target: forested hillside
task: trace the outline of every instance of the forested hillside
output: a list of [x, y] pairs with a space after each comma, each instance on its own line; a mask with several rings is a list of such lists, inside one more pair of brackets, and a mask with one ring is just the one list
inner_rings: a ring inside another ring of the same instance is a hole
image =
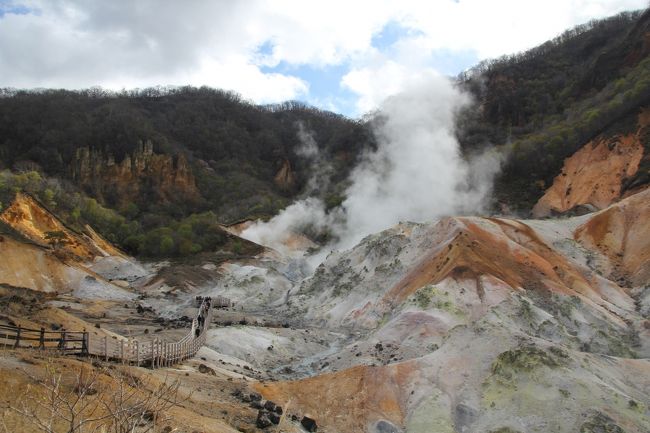
[[6, 205], [15, 191], [22, 190], [34, 195], [73, 223], [89, 222], [110, 239], [133, 253], [149, 255], [185, 254], [214, 248], [218, 241], [205, 236], [205, 226], [245, 218], [271, 216], [300, 195], [315, 161], [302, 155], [300, 150], [312, 137], [323, 159], [333, 165], [328, 189], [316, 192], [333, 205], [340, 202], [341, 184], [361, 149], [371, 144], [372, 137], [364, 124], [296, 102], [257, 107], [232, 93], [208, 88], [156, 88], [116, 93], [95, 89], [81, 91], [53, 90], [18, 91], [4, 88], [0, 98], [0, 168], [5, 170], [0, 176], [0, 202]]
[[[475, 95], [479, 103], [461, 117], [459, 128], [459, 138], [464, 149], [468, 151], [488, 145], [500, 145], [510, 155], [495, 188], [499, 200], [523, 211], [528, 211], [560, 171], [563, 160], [599, 134], [612, 134], [634, 130], [640, 108], [650, 103], [650, 11], [625, 13], [603, 20], [590, 22], [567, 31], [558, 37], [524, 53], [483, 62], [459, 77], [461, 84]], [[647, 153], [650, 143], [645, 143]]]

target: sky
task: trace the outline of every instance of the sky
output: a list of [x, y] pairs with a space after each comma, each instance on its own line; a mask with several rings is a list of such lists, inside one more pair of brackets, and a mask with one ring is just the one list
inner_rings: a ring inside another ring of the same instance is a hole
[[335, 0], [322, 1], [290, 0], [265, 1], [258, 0], [0, 0], [0, 87], [80, 89], [95, 86], [116, 90], [160, 86], [202, 85], [236, 91], [246, 99], [260, 104], [298, 100], [352, 117], [359, 117], [377, 107], [386, 97], [399, 93], [411, 82], [432, 73], [453, 76], [484, 59], [519, 52], [537, 45], [578, 24], [624, 11], [648, 7], [647, 0]]

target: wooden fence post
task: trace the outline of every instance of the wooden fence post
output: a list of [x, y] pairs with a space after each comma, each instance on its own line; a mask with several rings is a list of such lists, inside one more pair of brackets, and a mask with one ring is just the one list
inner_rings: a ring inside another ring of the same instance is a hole
[[40, 329], [39, 342], [39, 349], [43, 349], [46, 347], [44, 346], [45, 340], [45, 331], [44, 327], [41, 327]]
[[60, 350], [64, 351], [66, 350], [67, 340], [67, 333], [65, 328], [63, 328], [61, 333], [61, 337], [59, 345]]
[[18, 326], [15, 342], [13, 346], [14, 350], [15, 349], [19, 347], [19, 345], [21, 334], [21, 328], [22, 327]]
[[89, 355], [89, 334], [84, 328], [82, 340], [82, 355]]
[[139, 348], [139, 344], [138, 340], [135, 340], [135, 344], [136, 358], [136, 366], [139, 367], [140, 363]]
[[104, 339], [104, 353], [105, 361], [108, 361], [108, 349], [107, 336], [105, 336]]
[[124, 340], [120, 340], [120, 354], [121, 362], [123, 365], [124, 361]]

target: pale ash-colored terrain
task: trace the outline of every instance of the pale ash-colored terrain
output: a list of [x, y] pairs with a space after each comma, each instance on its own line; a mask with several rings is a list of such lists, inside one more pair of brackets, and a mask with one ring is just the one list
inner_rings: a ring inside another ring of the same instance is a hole
[[[258, 392], [300, 418], [306, 413], [318, 422], [318, 432], [650, 432], [650, 260], [650, 190], [642, 191], [596, 212], [578, 217], [523, 221], [505, 218], [451, 217], [428, 223], [403, 223], [366, 238], [351, 250], [332, 252], [312, 275], [303, 261], [270, 250], [249, 259], [224, 262], [205, 256], [197, 264], [140, 264], [113, 249], [97, 235], [67, 232], [72, 242], [56, 251], [40, 242], [43, 232], [66, 228], [27, 197], [22, 197], [1, 216], [14, 231], [3, 234], [0, 245], [3, 300], [2, 319], [27, 326], [60, 326], [92, 329], [92, 337], [175, 338], [187, 331], [183, 316], [192, 316], [195, 296], [227, 296], [235, 306], [217, 311], [206, 345], [194, 360], [175, 367], [153, 371], [127, 366], [142, 375], [171, 375], [183, 381], [183, 390], [195, 389], [191, 403], [177, 409], [170, 426], [181, 431], [254, 431], [257, 411], [239, 397], [237, 391]], [[11, 387], [20, 387], [11, 371], [18, 367], [37, 370], [44, 359], [24, 361], [20, 351], [2, 353], [3, 400]], [[273, 425], [266, 431], [301, 431], [300, 423], [288, 417], [279, 428]]]

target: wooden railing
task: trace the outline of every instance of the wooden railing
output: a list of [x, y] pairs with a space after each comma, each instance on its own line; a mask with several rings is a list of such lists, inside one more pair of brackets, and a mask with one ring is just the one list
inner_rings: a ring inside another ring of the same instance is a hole
[[25, 328], [20, 326], [0, 325], [0, 339], [4, 348], [26, 348], [47, 349], [56, 350], [70, 354], [88, 355], [88, 332], [71, 332], [64, 329], [56, 331], [45, 331], [45, 328], [35, 329]]
[[0, 339], [5, 343], [4, 347], [14, 348], [29, 347], [39, 349], [48, 349], [57, 350], [67, 354], [87, 355], [96, 356], [107, 361], [157, 368], [170, 366], [189, 358], [193, 357], [204, 344], [214, 311], [210, 297], [201, 300], [196, 319], [194, 318], [189, 332], [179, 340], [174, 342], [163, 341], [157, 338], [149, 341], [104, 336], [91, 338], [89, 332], [70, 332], [65, 330], [55, 331], [36, 330], [13, 326], [0, 325]]

